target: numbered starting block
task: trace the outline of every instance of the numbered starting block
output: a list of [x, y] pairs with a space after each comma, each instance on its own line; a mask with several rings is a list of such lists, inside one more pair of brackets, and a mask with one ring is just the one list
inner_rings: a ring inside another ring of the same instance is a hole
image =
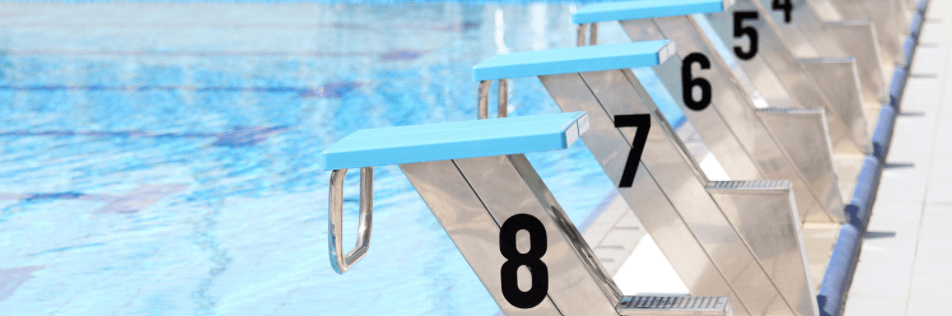
[[[589, 129], [588, 117], [583, 111], [558, 114], [374, 129], [359, 131], [346, 137], [322, 152], [323, 169], [332, 171], [329, 204], [329, 246], [332, 267], [341, 274], [368, 252], [372, 221], [372, 167], [398, 164], [502, 310], [507, 315], [732, 315], [728, 297], [625, 297], [604, 270], [592, 251], [526, 158], [522, 153], [565, 149]], [[361, 214], [356, 248], [344, 256], [341, 243], [342, 180], [348, 168], [361, 168]]]
[[[750, 95], [731, 74], [731, 69], [717, 54], [691, 14], [723, 11], [728, 4], [721, 1], [697, 0], [659, 1], [639, 1], [604, 3], [581, 8], [573, 16], [574, 21], [581, 24], [620, 20], [623, 27], [631, 38], [658, 40], [667, 38], [675, 43], [679, 53], [674, 54], [677, 60], [652, 67], [663, 85], [696, 129], [698, 134], [732, 179], [756, 180], [777, 179], [791, 180], [795, 193], [796, 203], [801, 221], [836, 223], [843, 221], [843, 204], [837, 181], [827, 124], [827, 113], [821, 110], [758, 107]], [[699, 65], [701, 70], [696, 72], [695, 65]], [[549, 79], [542, 78], [544, 85]]]
[[856, 20], [870, 20], [874, 25], [883, 58], [897, 66], [904, 66], [906, 62], [903, 51], [903, 36], [908, 30], [908, 20], [911, 15], [913, 6], [903, 0], [868, 1], [862, 0], [823, 0], [818, 2], [833, 19]]
[[[784, 4], [774, 5], [775, 0], [759, 0], [758, 15], [764, 14], [766, 19], [772, 19], [773, 23], [767, 23], [776, 28], [776, 32], [793, 54], [800, 58], [834, 58], [830, 62], [849, 56], [854, 60], [862, 87], [864, 99], [869, 102], [880, 103], [887, 99], [888, 88], [886, 84], [886, 69], [892, 69], [896, 63], [882, 58], [881, 48], [874, 23], [868, 20], [844, 20], [837, 9], [827, 0], [786, 0]], [[838, 84], [851, 84], [846, 81]], [[813, 62], [806, 66], [815, 66]], [[848, 61], [843, 60], [844, 67]]]
[[[495, 55], [473, 67], [474, 79], [486, 86], [488, 81], [527, 76], [538, 76], [550, 94], [563, 111], [585, 111], [590, 114], [590, 131], [581, 136], [607, 174], [619, 187], [619, 192], [644, 225], [694, 295], [728, 296], [736, 303], [733, 308], [739, 315], [819, 315], [808, 265], [791, 183], [787, 181], [710, 181], [675, 133], [674, 128], [660, 112], [647, 91], [628, 68], [660, 66], [677, 53], [672, 41], [661, 40], [626, 44], [594, 46]], [[482, 90], [479, 98], [488, 99]], [[487, 106], [484, 99], [478, 105]]]
[[[756, 95], [763, 98], [771, 107], [825, 110], [830, 140], [835, 152], [870, 153], [872, 148], [863, 111], [863, 102], [853, 59], [819, 59], [799, 60], [794, 57], [758, 11], [754, 0], [737, 0], [732, 9], [733, 13], [727, 11], [727, 2], [722, 9], [710, 10], [708, 6], [684, 6], [682, 10], [675, 12], [658, 10], [679, 2], [704, 2], [679, 0], [675, 1], [637, 1], [600, 4], [582, 8], [573, 17], [576, 23], [592, 23], [618, 18], [620, 14], [605, 14], [609, 12], [645, 12], [628, 18], [619, 19], [629, 36], [635, 41], [668, 38], [676, 41], [683, 52], [688, 52], [684, 59], [689, 71], [695, 62], [705, 71], [710, 59], [734, 60], [730, 53], [736, 54], [741, 61], [738, 67], [714, 67], [709, 71], [731, 79], [725, 83], [737, 82], [747, 98]], [[730, 51], [716, 48], [722, 41], [728, 43], [747, 41], [746, 47], [740, 43]], [[659, 68], [661, 78], [668, 76], [676, 78], [685, 77], [677, 74], [679, 69], [667, 70], [670, 74]], [[644, 15], [655, 19], [641, 19]]]
[[[348, 136], [321, 153], [324, 170], [330, 170], [328, 243], [332, 268], [342, 274], [369, 252], [373, 207], [373, 166], [399, 165], [505, 315], [778, 315], [821, 316], [840, 305], [823, 303], [831, 294], [817, 295], [818, 274], [811, 268], [835, 261], [849, 245], [820, 234], [835, 231], [846, 221], [842, 192], [854, 191], [850, 184], [840, 183], [838, 174], [851, 181], [873, 149], [868, 122], [887, 99], [894, 105], [903, 81], [886, 86], [885, 69], [905, 66], [910, 56], [904, 50], [919, 30], [907, 32], [906, 20], [914, 14], [922, 22], [913, 0], [645, 0], [601, 3], [581, 7], [571, 17], [578, 26], [577, 47], [496, 55], [473, 67], [473, 79], [478, 82], [478, 120], [362, 130]], [[623, 199], [644, 226], [693, 296], [624, 295], [531, 165], [523, 153], [564, 149], [581, 137]], [[508, 78], [536, 76], [564, 113], [508, 118]], [[356, 246], [345, 254], [342, 243], [343, 183], [347, 169], [360, 168], [360, 207]], [[634, 44], [598, 45], [598, 22], [618, 21]], [[690, 124], [671, 124], [656, 104], [664, 101], [681, 109]], [[690, 151], [679, 135], [681, 131], [698, 135], [710, 156]], [[730, 181], [717, 181], [697, 161], [712, 156]], [[491, 82], [498, 81], [498, 119], [488, 119]], [[823, 277], [824, 291], [828, 283], [829, 270]]]
[[[799, 59], [783, 40], [775, 28], [770, 13], [754, 0], [737, 0], [731, 12], [714, 12], [694, 17], [699, 25], [710, 26], [705, 33], [713, 42], [729, 43], [735, 55], [740, 59], [737, 63], [740, 67], [732, 67], [735, 77], [748, 77], [758, 93], [772, 106], [805, 109], [825, 109], [829, 132], [834, 151], [839, 152], [868, 154], [873, 151], [863, 110], [864, 106], [859, 76], [854, 59], [850, 57], [836, 58], [807, 58]], [[722, 51], [721, 55], [732, 56]]]

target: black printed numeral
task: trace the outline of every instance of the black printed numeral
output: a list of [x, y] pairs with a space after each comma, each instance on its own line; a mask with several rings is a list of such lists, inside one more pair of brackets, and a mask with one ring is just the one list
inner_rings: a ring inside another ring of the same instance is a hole
[[615, 128], [626, 127], [636, 127], [637, 129], [627, 161], [623, 171], [619, 186], [621, 188], [632, 187], [639, 164], [647, 139], [651, 124], [651, 119], [650, 114], [636, 114], [632, 115], [615, 115], [614, 120]]
[[[534, 216], [526, 214], [518, 214], [511, 217], [504, 222], [500, 230], [499, 237], [500, 252], [507, 260], [500, 269], [502, 294], [509, 303], [516, 307], [524, 309], [535, 307], [545, 299], [548, 289], [548, 268], [541, 259], [547, 250], [547, 237], [544, 225]], [[518, 276], [517, 271], [520, 266], [526, 266], [531, 274], [532, 285], [528, 291], [523, 292], [518, 286]], [[530, 250], [525, 253], [520, 253], [516, 247], [516, 235], [519, 230], [525, 230], [529, 233], [530, 241]]]
[[758, 50], [758, 34], [756, 29], [751, 26], [744, 26], [743, 23], [746, 20], [755, 20], [759, 19], [759, 14], [755, 11], [735, 11], [733, 14], [733, 35], [735, 39], [739, 39], [745, 36], [747, 36], [749, 40], [749, 47], [747, 51], [745, 51], [739, 46], [734, 46], [733, 48], [737, 57], [743, 60], [749, 60], [755, 57]]
[[[692, 77], [692, 65], [696, 63], [700, 64], [701, 70], [710, 68], [710, 61], [706, 56], [700, 53], [691, 53], [683, 59], [681, 68], [682, 82], [682, 98], [686, 106], [693, 111], [699, 111], [703, 110], [710, 105], [712, 96], [711, 85], [709, 81], [701, 77], [695, 78]], [[693, 88], [698, 86], [701, 90], [701, 100], [695, 100], [693, 96]]]
[[792, 19], [792, 15], [793, 5], [790, 0], [772, 0], [772, 9], [778, 11], [784, 11], [784, 20], [786, 24], [791, 23]]

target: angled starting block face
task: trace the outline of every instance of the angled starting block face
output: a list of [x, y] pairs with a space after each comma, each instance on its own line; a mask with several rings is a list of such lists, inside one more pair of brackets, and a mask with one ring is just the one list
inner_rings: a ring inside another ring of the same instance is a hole
[[[835, 152], [854, 153], [871, 153], [872, 147], [863, 110], [862, 93], [855, 84], [859, 79], [852, 58], [846, 64], [841, 61], [811, 60], [821, 66], [840, 69], [831, 73], [839, 76], [835, 81], [849, 83], [829, 86], [817, 84], [809, 70], [814, 69], [803, 65], [778, 35], [772, 19], [755, 0], [738, 0], [729, 12], [709, 13], [692, 17], [701, 27], [702, 33], [712, 41], [722, 40], [728, 47], [733, 47], [741, 69], [732, 69], [737, 77], [748, 77], [758, 93], [762, 95], [771, 106], [807, 109], [825, 109], [832, 145]], [[740, 31], [747, 34], [736, 36]], [[822, 74], [828, 76], [830, 72]]]
[[[834, 18], [835, 21], [826, 21], [816, 11], [815, 2], [804, 0], [786, 0], [790, 5], [789, 10], [773, 10], [773, 0], [759, 0], [760, 8], [768, 9], [759, 13], [773, 21], [772, 25], [791, 51], [799, 58], [840, 58], [850, 56], [855, 60], [864, 99], [870, 102], [882, 103], [888, 101], [888, 88], [884, 69], [891, 69], [895, 66], [893, 61], [886, 62], [882, 57], [881, 50], [873, 23], [869, 21], [843, 21], [839, 18]], [[829, 3], [823, 10], [836, 11]], [[821, 87], [824, 85], [818, 82]]]
[[[782, 120], [770, 125], [764, 118], [766, 109], [759, 109], [752, 103], [752, 98], [731, 74], [731, 69], [717, 54], [711, 44], [691, 17], [682, 15], [662, 18], [620, 21], [623, 27], [634, 40], [657, 40], [666, 38], [675, 42], [679, 53], [675, 55], [679, 62], [670, 62], [654, 67], [667, 91], [672, 95], [715, 157], [719, 160], [732, 179], [764, 180], [768, 179], [791, 180], [797, 199], [796, 203], [801, 222], [841, 222], [843, 206], [834, 170], [832, 154], [826, 128], [813, 129]], [[595, 15], [590, 12], [609, 11], [614, 7], [624, 6], [628, 12], [638, 7], [664, 6], [672, 1], [634, 1], [602, 4], [590, 10], [588, 6], [581, 8], [576, 14], [587, 18], [575, 19], [578, 23], [596, 22], [598, 17], [613, 17], [618, 15]], [[698, 6], [693, 10], [682, 10], [680, 14], [704, 13], [706, 8]], [[699, 98], [692, 93], [685, 93], [684, 87], [691, 87], [692, 91], [703, 91], [706, 96]], [[826, 121], [821, 111], [814, 118]], [[793, 155], [801, 152], [811, 153], [808, 155]], [[811, 127], [824, 122], [807, 124]], [[779, 115], [771, 112], [771, 118]]]
[[[506, 315], [619, 315], [626, 311], [648, 309], [629, 306], [632, 299], [624, 297], [541, 179], [522, 153], [566, 148], [588, 129], [587, 115], [583, 112], [363, 130], [350, 135], [326, 150], [323, 155], [324, 169], [361, 168], [392, 164], [398, 164]], [[693, 308], [665, 307], [680, 312], [713, 311], [710, 305]], [[721, 311], [710, 315], [730, 315], [729, 300]], [[331, 253], [335, 252], [334, 235], [331, 239]]]
[[[615, 64], [616, 69], [606, 70], [602, 67], [559, 71], [549, 68], [538, 77], [563, 111], [585, 111], [590, 114], [590, 130], [582, 137], [609, 177], [619, 185], [619, 192], [647, 229], [693, 294], [727, 296], [737, 303], [732, 307], [740, 315], [818, 315], [793, 195], [789, 182], [710, 182], [662, 114], [628, 68], [658, 66], [658, 63], [642, 61], [656, 59], [663, 63], [663, 55], [670, 54], [667, 40], [640, 43], [583, 47], [536, 52], [527, 52], [493, 56], [474, 67], [475, 80], [507, 79], [494, 65], [523, 65], [519, 70], [509, 69], [514, 76], [524, 76], [527, 69], [537, 69], [542, 56], [561, 54], [568, 58], [575, 56], [591, 56], [592, 52], [610, 47], [630, 55], [626, 63]], [[579, 65], [589, 65], [584, 58], [576, 58]], [[643, 58], [646, 54], [660, 57]]]
[[876, 34], [884, 59], [900, 66], [906, 65], [902, 48], [904, 37], [908, 29], [908, 11], [905, 3], [901, 0], [868, 1], [862, 0], [826, 0], [835, 7], [843, 19], [856, 21], [871, 20], [875, 26]]

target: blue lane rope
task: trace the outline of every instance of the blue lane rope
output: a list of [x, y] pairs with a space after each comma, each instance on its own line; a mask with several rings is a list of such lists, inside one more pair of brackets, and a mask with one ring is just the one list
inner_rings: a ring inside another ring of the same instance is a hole
[[871, 215], [872, 208], [882, 169], [891, 139], [902, 94], [909, 73], [908, 68], [911, 63], [924, 20], [924, 12], [928, 5], [928, 0], [920, 0], [917, 7], [918, 11], [912, 18], [909, 35], [903, 45], [906, 63], [906, 67], [896, 67], [889, 89], [889, 102], [882, 107], [872, 139], [874, 150], [873, 155], [866, 156], [850, 202], [844, 210], [849, 220], [841, 228], [817, 295], [818, 305], [822, 316], [840, 316], [845, 306], [844, 300], [854, 274], [861, 248], [862, 236], [865, 232]]
[[821, 316], [830, 316], [839, 315], [842, 308], [842, 299], [848, 287], [848, 279], [851, 279], [855, 268], [855, 263], [858, 258], [861, 233], [852, 225], [847, 224], [842, 226], [828, 266], [826, 270], [817, 296], [818, 304]]
[[916, 12], [912, 18], [910, 25], [910, 37], [918, 39], [919, 37], [923, 21], [924, 21], [924, 12]]
[[865, 231], [865, 229], [868, 224], [872, 203], [875, 199], [875, 192], [877, 187], [882, 164], [880, 159], [870, 155], [867, 155], [863, 164], [861, 171], [857, 180], [857, 185], [854, 190], [850, 203], [846, 206], [846, 212], [850, 219], [850, 224], [861, 231]]
[[880, 113], [877, 124], [872, 137], [874, 156], [881, 161], [885, 161], [887, 150], [891, 140], [893, 128], [897, 113], [896, 109], [891, 106], [883, 106]]
[[889, 102], [888, 106], [891, 106], [895, 108], [899, 108], [899, 102], [902, 91], [905, 84], [906, 79], [907, 75], [907, 70], [903, 67], [897, 67], [893, 74], [891, 83], [889, 87]]

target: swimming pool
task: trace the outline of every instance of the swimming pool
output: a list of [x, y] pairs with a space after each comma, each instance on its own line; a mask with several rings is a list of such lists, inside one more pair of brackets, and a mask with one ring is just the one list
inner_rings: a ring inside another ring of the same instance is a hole
[[[497, 306], [397, 166], [376, 168], [374, 232], [369, 255], [344, 276], [332, 272], [327, 255], [327, 172], [320, 171], [318, 153], [337, 140], [361, 128], [467, 120], [476, 118], [476, 83], [471, 81], [470, 67], [493, 54], [573, 46], [575, 30], [569, 19], [573, 3], [484, 4], [412, 3], [379, 5], [327, 3], [153, 3], [6, 3], [0, 7], [0, 190], [0, 311], [1, 315], [492, 315]], [[578, 226], [614, 187], [582, 142], [567, 150], [526, 155]], [[560, 111], [535, 77], [510, 81], [511, 117]], [[345, 183], [345, 244], [349, 246], [356, 226], [357, 172], [351, 172]], [[602, 28], [602, 42], [625, 41], [620, 29]]]

